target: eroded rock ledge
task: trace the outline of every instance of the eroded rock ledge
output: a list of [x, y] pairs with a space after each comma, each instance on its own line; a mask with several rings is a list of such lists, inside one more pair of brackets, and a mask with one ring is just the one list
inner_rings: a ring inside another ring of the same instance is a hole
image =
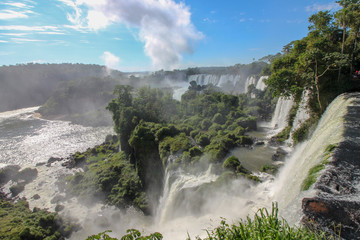
[[344, 120], [345, 130], [343, 140], [339, 143], [326, 168], [318, 178], [314, 186], [317, 195], [312, 198], [304, 198], [302, 202], [302, 207], [304, 215], [302, 221], [306, 224], [311, 224], [312, 226], [336, 235], [344, 239], [360, 239], [360, 93], [347, 93], [344, 97], [352, 99], [352, 103], [347, 106], [347, 113]]

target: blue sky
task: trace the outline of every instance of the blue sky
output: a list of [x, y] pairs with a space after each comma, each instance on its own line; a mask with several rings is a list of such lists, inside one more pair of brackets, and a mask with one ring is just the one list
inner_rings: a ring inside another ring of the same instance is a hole
[[281, 51], [283, 46], [292, 41], [306, 36], [309, 16], [320, 10], [337, 10], [338, 6], [335, 1], [323, 0], [219, 0], [53, 0], [1, 0], [0, 5], [0, 65], [13, 65], [19, 63], [81, 63], [105, 65], [124, 71], [138, 71], [192, 67], [197, 66], [227, 66], [239, 63], [245, 64], [269, 54], [274, 54]]

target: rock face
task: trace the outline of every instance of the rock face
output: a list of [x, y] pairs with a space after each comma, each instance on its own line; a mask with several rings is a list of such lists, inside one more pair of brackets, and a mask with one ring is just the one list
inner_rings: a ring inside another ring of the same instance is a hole
[[[344, 239], [360, 239], [360, 190], [359, 186], [360, 178], [360, 93], [349, 93], [344, 96], [353, 99], [352, 103], [347, 108], [347, 113], [344, 120], [345, 128], [344, 137], [335, 150], [326, 168], [318, 178], [314, 187], [317, 193], [315, 197], [303, 199], [302, 206], [304, 214], [303, 221], [306, 225], [310, 219], [315, 227], [326, 231], [332, 233], [340, 232], [340, 236]], [[340, 228], [334, 228], [334, 226], [341, 224]]]

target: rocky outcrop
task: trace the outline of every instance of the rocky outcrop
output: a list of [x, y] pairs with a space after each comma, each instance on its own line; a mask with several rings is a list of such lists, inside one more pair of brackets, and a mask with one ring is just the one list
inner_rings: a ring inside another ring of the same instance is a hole
[[303, 199], [302, 205], [304, 216], [302, 221], [306, 224], [310, 223], [317, 228], [339, 236], [344, 239], [360, 239], [360, 187], [359, 189], [360, 178], [360, 93], [349, 93], [344, 97], [353, 99], [351, 104], [347, 108], [347, 113], [344, 118], [345, 132], [344, 130], [343, 139], [338, 145], [330, 158], [325, 170], [321, 174], [318, 178], [314, 186], [316, 193], [316, 197]]

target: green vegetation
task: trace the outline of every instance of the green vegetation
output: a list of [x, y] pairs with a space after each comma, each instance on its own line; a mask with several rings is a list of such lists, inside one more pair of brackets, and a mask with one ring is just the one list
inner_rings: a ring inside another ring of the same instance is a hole
[[[250, 137], [246, 136], [246, 132], [257, 128], [256, 123], [258, 117], [262, 118], [269, 113], [265, 110], [261, 113], [253, 110], [266, 106], [270, 110], [271, 94], [260, 91], [256, 94], [263, 96], [256, 100], [250, 98], [249, 93], [236, 96], [219, 92], [212, 86], [200, 86], [192, 81], [188, 90], [182, 97], [181, 102], [172, 99], [172, 92], [166, 89], [153, 89], [149, 87], [134, 88], [128, 85], [117, 85], [113, 93], [114, 97], [106, 107], [112, 114], [114, 129], [119, 138], [84, 152], [74, 154], [70, 165], [81, 167], [85, 170], [67, 178], [67, 192], [72, 195], [80, 196], [84, 201], [97, 200], [120, 207], [134, 206], [146, 213], [151, 213], [150, 203], [156, 202], [162, 191], [163, 179], [166, 167], [191, 169], [193, 165], [201, 161], [207, 163], [216, 163], [220, 166], [231, 149], [236, 147], [253, 145], [253, 141]], [[256, 181], [260, 181], [240, 165], [235, 171], [233, 177], [245, 177]], [[218, 168], [221, 172], [228, 169]], [[120, 144], [121, 152], [117, 152]]]
[[[270, 214], [267, 209], [263, 208], [258, 210], [253, 219], [248, 216], [246, 220], [242, 220], [236, 224], [228, 225], [225, 220], [221, 221], [220, 226], [211, 231], [207, 231], [208, 236], [203, 240], [237, 239], [251, 240], [264, 239], [315, 239], [333, 239], [325, 235], [325, 233], [320, 233], [314, 232], [302, 227], [292, 227], [283, 219], [279, 219], [278, 214], [278, 210], [277, 205], [273, 204]], [[201, 240], [199, 237], [196, 239]]]
[[72, 176], [68, 176], [65, 180], [67, 182], [66, 189], [68, 194], [77, 196], [83, 201], [90, 203], [94, 201], [104, 201], [106, 203], [120, 207], [134, 206], [146, 212], [148, 209], [147, 198], [144, 191], [144, 188], [135, 169], [123, 152], [118, 152], [118, 143], [111, 141], [108, 142], [89, 150], [84, 153], [76, 153], [73, 157], [76, 166], [81, 166], [84, 170], [83, 172], [79, 172]]
[[0, 198], [0, 239], [15, 240], [29, 239], [38, 240], [59, 240], [70, 236], [71, 232], [75, 231], [79, 227], [76, 225], [72, 225], [59, 217], [56, 213], [52, 213], [35, 208], [33, 211], [29, 210], [28, 203], [24, 200], [19, 200], [14, 204]]
[[283, 54], [274, 60], [271, 66], [271, 76], [266, 82], [269, 87], [276, 96], [297, 96], [305, 89], [309, 89], [311, 94], [309, 104], [311, 115], [320, 117], [327, 106], [336, 96], [344, 92], [358, 88], [358, 76], [353, 75], [355, 70], [359, 70], [360, 66], [359, 44], [358, 46], [360, 21], [358, 21], [360, 14], [360, 3], [356, 0], [342, 0], [337, 2], [342, 8], [332, 15], [329, 11], [321, 11], [313, 15], [309, 19], [310, 24], [308, 35], [302, 39], [290, 43], [283, 48]]
[[320, 171], [324, 169], [327, 164], [329, 163], [329, 159], [331, 156], [332, 152], [336, 149], [337, 145], [336, 144], [332, 144], [328, 146], [327, 147], [322, 156], [322, 161], [318, 164], [313, 167], [309, 170], [307, 178], [303, 181], [301, 188], [302, 191], [308, 190], [316, 181]]
[[[121, 149], [128, 155], [133, 163], [137, 166], [137, 170], [141, 179], [146, 179], [146, 173], [152, 172], [155, 166], [159, 169], [166, 167], [168, 157], [174, 155], [178, 156], [174, 164], [190, 164], [197, 161], [202, 154], [207, 155], [210, 162], [221, 162], [231, 149], [236, 146], [249, 145], [253, 143], [252, 139], [244, 135], [247, 130], [255, 130], [257, 117], [246, 113], [248, 103], [253, 101], [244, 95], [236, 96], [218, 92], [210, 86], [200, 87], [193, 81], [188, 90], [182, 97], [181, 102], [173, 100], [169, 92], [145, 87], [135, 90], [129, 86], [117, 86], [114, 93], [117, 97], [110, 102], [107, 108], [112, 112], [115, 125], [115, 130], [120, 136]], [[153, 167], [148, 168], [146, 162], [152, 162]], [[265, 100], [254, 103], [256, 105], [268, 100], [264, 96]], [[152, 161], [146, 160], [150, 155]], [[160, 159], [163, 167], [158, 165]]]
[[300, 142], [304, 141], [305, 140], [309, 137], [309, 135], [314, 129], [319, 119], [315, 117], [310, 117], [310, 118], [301, 124], [301, 126], [292, 133], [292, 138], [294, 142], [295, 145]]
[[278, 166], [270, 165], [263, 165], [260, 169], [261, 172], [264, 172], [275, 175], [278, 171], [279, 167]]

